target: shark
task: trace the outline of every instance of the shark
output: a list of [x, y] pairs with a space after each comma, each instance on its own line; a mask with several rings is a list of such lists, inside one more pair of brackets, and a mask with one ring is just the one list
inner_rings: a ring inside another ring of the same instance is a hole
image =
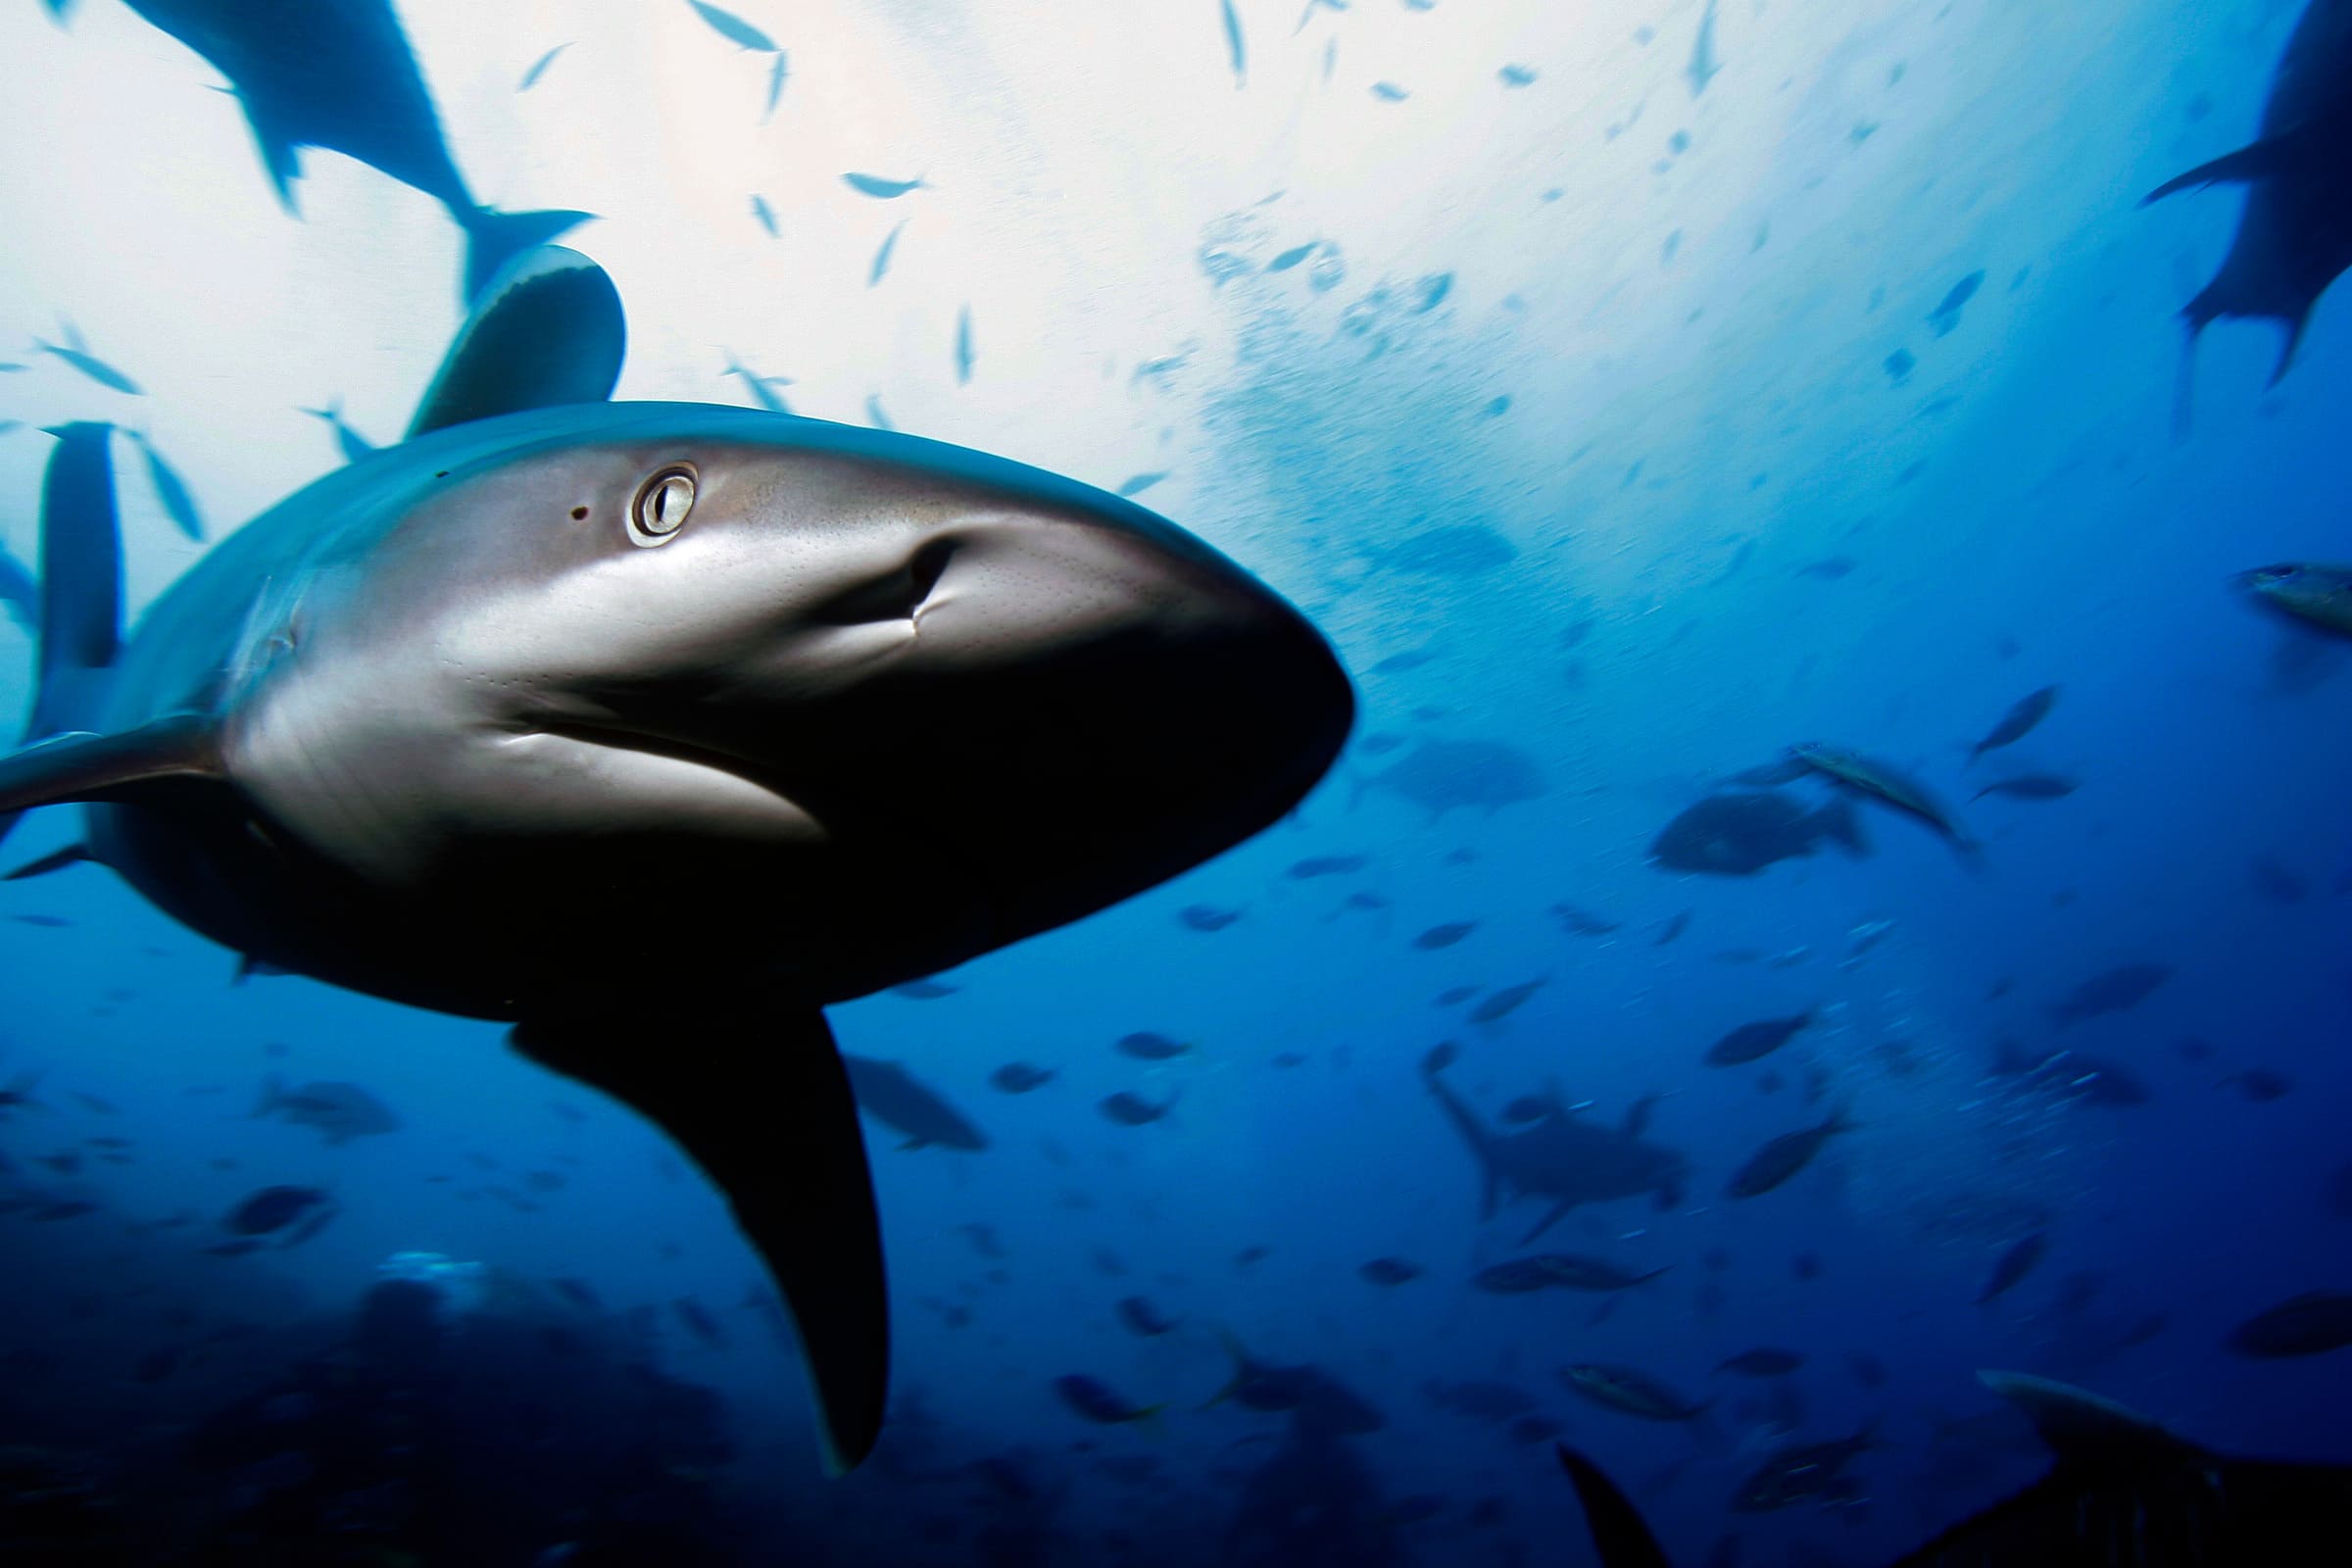
[[1570, 1109], [1555, 1091], [1544, 1096], [1544, 1113], [1526, 1125], [1505, 1133], [1490, 1128], [1469, 1105], [1444, 1084], [1439, 1071], [1424, 1066], [1424, 1081], [1445, 1114], [1464, 1138], [1483, 1174], [1482, 1219], [1492, 1219], [1504, 1199], [1526, 1195], [1547, 1199], [1552, 1205], [1521, 1239], [1521, 1246], [1535, 1240], [1580, 1204], [1648, 1195], [1663, 1209], [1681, 1202], [1691, 1171], [1684, 1153], [1645, 1138], [1654, 1099], [1637, 1101], [1620, 1125], [1612, 1126]]
[[[284, 211], [296, 213], [294, 182], [301, 176], [301, 149], [315, 147], [342, 153], [441, 203], [467, 237], [464, 288], [469, 299], [513, 257], [559, 236], [591, 215], [567, 210], [504, 213], [476, 202], [450, 153], [435, 108], [390, 0], [341, 0], [324, 6], [308, 0], [123, 0], [131, 11], [195, 52], [224, 76], [249, 124], [261, 160]], [[75, 0], [44, 0], [54, 21], [67, 23]]]
[[1134, 503], [1036, 467], [936, 441], [743, 408], [612, 400], [627, 339], [617, 289], [587, 256], [546, 245], [494, 277], [451, 345], [406, 435], [288, 496], [221, 540], [155, 600], [125, 637], [108, 426], [60, 425], [44, 477], [37, 690], [27, 746], [0, 761], [0, 813], [78, 802], [81, 838], [37, 864], [97, 860], [172, 918], [250, 960], [393, 1002], [506, 1024], [515, 1051], [650, 1117], [719, 1189], [794, 1314], [836, 1471], [871, 1450], [887, 1400], [889, 1331], [880, 1228], [851, 1084], [822, 1008], [971, 959], [1133, 896], [1274, 824], [1327, 772], [1353, 722], [1353, 690], [1325, 638], [1286, 601], [1207, 544]]
[[[2238, 1457], [2206, 1448], [2111, 1400], [2056, 1381], [2014, 1372], [1985, 1371], [1979, 1380], [2029, 1418], [2055, 1461], [2042, 1478], [1894, 1559], [1886, 1568], [1977, 1568], [1988, 1564], [2043, 1565], [2053, 1568], [2187, 1568], [2191, 1565], [2280, 1563], [2330, 1560], [2352, 1506], [2352, 1464]], [[1592, 1460], [1564, 1445], [1555, 1451], [1585, 1508], [1589, 1529], [1602, 1568], [1668, 1568], [1670, 1560], [1634, 1505]]]

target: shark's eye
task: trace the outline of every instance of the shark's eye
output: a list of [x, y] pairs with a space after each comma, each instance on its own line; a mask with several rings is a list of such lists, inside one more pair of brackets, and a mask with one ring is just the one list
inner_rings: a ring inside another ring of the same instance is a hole
[[698, 492], [695, 471], [679, 464], [657, 472], [640, 487], [627, 515], [631, 541], [642, 548], [663, 544], [680, 530], [693, 506]]

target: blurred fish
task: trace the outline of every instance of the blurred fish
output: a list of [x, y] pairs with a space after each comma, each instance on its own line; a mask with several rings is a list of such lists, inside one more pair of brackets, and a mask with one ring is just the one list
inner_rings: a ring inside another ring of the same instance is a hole
[[2270, 1102], [2283, 1098], [2293, 1090], [2293, 1081], [2279, 1072], [2260, 1067], [2252, 1067], [2237, 1071], [2221, 1080], [2222, 1085], [2234, 1085], [2248, 1100], [2260, 1102]]
[[191, 492], [181, 475], [164, 459], [143, 432], [125, 431], [141, 452], [152, 487], [167, 515], [184, 536], [193, 541], [202, 542], [204, 535], [203, 523]]
[[1423, 1074], [1437, 1074], [1451, 1065], [1459, 1056], [1459, 1047], [1451, 1042], [1442, 1042], [1425, 1054], [1420, 1065]]
[[1767, 1194], [1794, 1177], [1808, 1165], [1830, 1138], [1857, 1128], [1842, 1108], [1815, 1127], [1781, 1135], [1764, 1144], [1740, 1166], [1724, 1189], [1728, 1199], [1749, 1199]]
[[1499, 989], [1490, 994], [1470, 1011], [1470, 1020], [1475, 1023], [1490, 1024], [1497, 1022], [1522, 1006], [1547, 980], [1548, 976], [1540, 976], [1534, 979]]
[[769, 389], [775, 386], [788, 386], [794, 383], [790, 377], [758, 374], [741, 364], [730, 352], [726, 352], [726, 366], [721, 373], [738, 378], [758, 406], [771, 413], [789, 415], [791, 411], [785, 400]]
[[1882, 761], [1851, 751], [1831, 747], [1815, 741], [1793, 745], [1790, 753], [1816, 770], [1846, 787], [1883, 802], [1925, 822], [1946, 840], [1965, 862], [1973, 864], [1982, 858], [1982, 847], [1923, 786]]
[[1178, 921], [1192, 930], [1207, 933], [1221, 931], [1239, 919], [1242, 913], [1240, 909], [1225, 909], [1203, 905], [1192, 905], [1178, 912]]
[[2053, 1027], [2066, 1028], [2088, 1019], [2136, 1007], [2172, 977], [2174, 970], [2169, 963], [2144, 961], [2120, 965], [2081, 982], [2067, 996], [2044, 1009]]
[[101, 386], [126, 395], [143, 395], [143, 389], [116, 368], [88, 353], [80, 334], [71, 321], [61, 321], [61, 332], [67, 341], [61, 346], [35, 338], [32, 342], [33, 350], [59, 359]]
[[1608, 1363], [1576, 1363], [1560, 1368], [1559, 1379], [1573, 1393], [1603, 1407], [1653, 1421], [1674, 1422], [1694, 1420], [1704, 1415], [1717, 1400], [1693, 1402], [1657, 1378], [1630, 1366]]
[[1434, 1378], [1423, 1381], [1422, 1394], [1432, 1406], [1498, 1426], [1536, 1411], [1538, 1400], [1514, 1385], [1489, 1379], [1470, 1379], [1449, 1383]]
[[1958, 326], [1964, 309], [1980, 290], [1986, 274], [1981, 270], [1967, 274], [1954, 283], [1927, 318], [1937, 337], [1946, 336]]
[[244, 1199], [222, 1221], [222, 1227], [237, 1235], [258, 1236], [273, 1233], [290, 1225], [317, 1206], [331, 1203], [328, 1194], [315, 1188], [282, 1185], [264, 1188]]
[[1740, 1352], [1718, 1363], [1715, 1369], [1718, 1373], [1727, 1371], [1749, 1377], [1764, 1378], [1785, 1376], [1803, 1365], [1805, 1358], [1802, 1352], [1770, 1347], [1760, 1347]]
[[1172, 1112], [1179, 1095], [1172, 1093], [1164, 1102], [1152, 1102], [1130, 1091], [1121, 1091], [1099, 1102], [1099, 1109], [1108, 1119], [1124, 1126], [1141, 1126], [1159, 1121]]
[[2027, 801], [2047, 801], [2067, 798], [2080, 787], [2077, 781], [2060, 775], [2044, 774], [2023, 774], [1990, 782], [1971, 797], [1972, 801], [1992, 795]]
[[687, 0], [691, 7], [718, 34], [748, 51], [774, 53], [778, 47], [763, 32], [734, 14], [703, 0]]
[[1537, 73], [1534, 69], [1509, 63], [1497, 70], [1497, 77], [1506, 88], [1522, 87], [1532, 84], [1537, 78]]
[[1246, 47], [1240, 20], [1233, 0], [1220, 0], [1221, 18], [1231, 67], [1236, 78], [1237, 89], [1246, 85]]
[[1391, 81], [1374, 82], [1370, 90], [1374, 96], [1388, 102], [1402, 102], [1409, 96], [1408, 90]]
[[1678, 912], [1660, 923], [1657, 934], [1652, 943], [1652, 947], [1661, 947], [1672, 943], [1687, 929], [1693, 911], [1686, 909]]
[[1133, 498], [1152, 488], [1170, 476], [1167, 470], [1141, 472], [1131, 476], [1116, 488], [1115, 494], [1123, 498]]
[[567, 42], [551, 48], [531, 65], [518, 82], [515, 91], [519, 93], [527, 91], [535, 86], [553, 63], [571, 44]]
[[1357, 1270], [1360, 1277], [1373, 1284], [1386, 1287], [1399, 1286], [1421, 1276], [1424, 1271], [1421, 1266], [1406, 1259], [1394, 1256], [1382, 1256], [1360, 1264]]
[[1140, 1031], [1123, 1036], [1114, 1043], [1114, 1049], [1126, 1055], [1147, 1060], [1165, 1060], [1187, 1054], [1192, 1048], [1189, 1043], [1179, 1042], [1157, 1032]]
[[1848, 1363], [1856, 1378], [1865, 1388], [1876, 1389], [1885, 1386], [1888, 1378], [1888, 1373], [1885, 1363], [1877, 1357], [1865, 1352], [1851, 1352], [1848, 1357]]
[[2283, 906], [2297, 904], [2309, 897], [2311, 889], [2309, 881], [2270, 855], [2257, 856], [2249, 866], [2249, 880], [2257, 894], [2272, 903]]
[[1829, 1442], [1790, 1444], [1772, 1452], [1740, 1484], [1731, 1506], [1742, 1512], [1771, 1511], [1807, 1500], [1829, 1505], [1854, 1502], [1863, 1494], [1859, 1484], [1844, 1468], [1863, 1452], [1877, 1446], [1875, 1418], [1848, 1438]]
[[2352, 1346], [2352, 1296], [2341, 1292], [2315, 1291], [2301, 1294], [2243, 1321], [2230, 1336], [2229, 1348], [2240, 1354], [2258, 1358], [2280, 1358], [2316, 1355]]
[[1450, 947], [1460, 942], [1475, 930], [1478, 921], [1455, 921], [1430, 927], [1416, 936], [1411, 944], [1416, 950], [1435, 951]]
[[1548, 786], [1532, 755], [1505, 742], [1478, 740], [1457, 741], [1426, 740], [1390, 768], [1357, 781], [1357, 798], [1369, 789], [1395, 794], [1421, 808], [1433, 824], [1456, 808], [1476, 809], [1489, 816], [1504, 807], [1540, 799]]
[[955, 351], [955, 365], [958, 385], [968, 384], [971, 378], [975, 358], [970, 308], [965, 304], [958, 312]]
[[1312, 856], [1295, 862], [1284, 873], [1294, 880], [1304, 880], [1333, 875], [1349, 874], [1362, 870], [1368, 862], [1361, 855]]
[[2274, 564], [2240, 573], [2230, 579], [2232, 585], [2252, 595], [2257, 602], [2304, 623], [2339, 637], [2352, 637], [2352, 566], [2305, 563]]
[[1824, 580], [1833, 581], [1842, 579], [1856, 569], [1859, 563], [1851, 557], [1834, 556], [1813, 561], [1798, 568], [1798, 574]]
[[1976, 1298], [1976, 1305], [1984, 1306], [2023, 1281], [2037, 1265], [2048, 1250], [2047, 1233], [2034, 1232], [2015, 1243], [2000, 1256]]
[[906, 224], [904, 220], [892, 229], [878, 248], [869, 270], [868, 287], [876, 286], [884, 278], [891, 264], [896, 245]]
[[1782, 860], [1812, 856], [1824, 842], [1836, 842], [1857, 858], [1870, 853], [1850, 802], [1841, 798], [1811, 810], [1784, 792], [1766, 789], [1716, 794], [1687, 808], [1666, 825], [1649, 847], [1648, 858], [1668, 870], [1730, 876], [1751, 876]]
[[1652, 1281], [1671, 1269], [1670, 1263], [1644, 1273], [1635, 1274], [1599, 1258], [1579, 1254], [1545, 1253], [1505, 1261], [1483, 1270], [1472, 1280], [1473, 1287], [1494, 1294], [1519, 1294], [1548, 1288], [1599, 1293], [1625, 1290]]
[[760, 123], [764, 124], [771, 119], [780, 102], [782, 92], [788, 78], [789, 59], [787, 52], [779, 48], [771, 65]]
[[918, 1001], [940, 1000], [956, 993], [960, 988], [956, 985], [927, 977], [888, 987], [888, 991], [892, 994]]
[[1684, 72], [1693, 99], [1699, 98], [1722, 68], [1715, 54], [1715, 27], [1717, 17], [1717, 0], [1706, 0], [1693, 42], [1692, 52]]
[[1467, 1001], [1478, 993], [1481, 988], [1476, 986], [1457, 986], [1448, 988], [1434, 999], [1433, 1004], [1440, 1006], [1453, 1006]]
[[915, 1078], [902, 1065], [844, 1053], [840, 1054], [858, 1108], [906, 1137], [900, 1150], [914, 1151], [933, 1146], [967, 1152], [980, 1152], [990, 1147], [986, 1135], [930, 1087]]
[[1645, 1196], [1663, 1209], [1680, 1203], [1690, 1169], [1687, 1155], [1644, 1138], [1653, 1101], [1636, 1102], [1620, 1127], [1608, 1127], [1595, 1118], [1569, 1114], [1563, 1109], [1510, 1134], [1492, 1131], [1438, 1076], [1452, 1058], [1439, 1059], [1435, 1052], [1423, 1064], [1424, 1083], [1471, 1151], [1482, 1177], [1482, 1218], [1492, 1217], [1505, 1197], [1536, 1196], [1550, 1200], [1549, 1210], [1526, 1233], [1521, 1245], [1531, 1242], [1580, 1203]]
[[296, 212], [293, 183], [302, 174], [301, 150], [316, 147], [341, 153], [439, 202], [467, 236], [463, 294], [470, 301], [513, 256], [554, 239], [591, 215], [569, 211], [503, 213], [476, 204], [452, 158], [430, 96], [389, 0], [343, 0], [325, 6], [254, 5], [248, 0], [131, 0], [131, 10], [207, 60], [228, 82], [228, 93], [242, 110], [281, 207]]
[[347, 462], [357, 462], [375, 450], [374, 446], [343, 419], [341, 399], [335, 399], [322, 409], [302, 408], [299, 412], [320, 419], [329, 425], [341, 454]]
[[2060, 691], [2059, 686], [2051, 685], [2034, 691], [2012, 705], [1985, 735], [1972, 747], [1969, 758], [1972, 761], [1988, 751], [2008, 746], [2023, 738], [2040, 724], [2052, 710]]
[[274, 1074], [266, 1080], [253, 1118], [276, 1116], [294, 1125], [311, 1127], [320, 1132], [329, 1146], [340, 1146], [356, 1138], [390, 1134], [402, 1127], [399, 1118], [377, 1099], [357, 1084], [324, 1081], [303, 1084], [289, 1091]]
[[1178, 1320], [1163, 1317], [1142, 1296], [1130, 1296], [1118, 1299], [1114, 1309], [1121, 1322], [1133, 1332], [1143, 1337], [1159, 1337], [1171, 1332], [1178, 1324]]
[[770, 237], [776, 237], [778, 232], [774, 214], [761, 195], [755, 193], [750, 199], [750, 211], [755, 220]]
[[1817, 1009], [1809, 1008], [1800, 1014], [1757, 1020], [1742, 1024], [1719, 1038], [1703, 1055], [1702, 1062], [1713, 1066], [1739, 1065], [1753, 1061], [1778, 1050], [1814, 1021]]
[[860, 172], [847, 172], [842, 175], [843, 181], [861, 194], [877, 199], [886, 200], [896, 199], [920, 188], [926, 188], [924, 180], [919, 177], [901, 180]]
[[1609, 919], [1571, 904], [1563, 902], [1550, 906], [1549, 911], [1569, 934], [1585, 936], [1606, 935], [1621, 930], [1622, 922]]

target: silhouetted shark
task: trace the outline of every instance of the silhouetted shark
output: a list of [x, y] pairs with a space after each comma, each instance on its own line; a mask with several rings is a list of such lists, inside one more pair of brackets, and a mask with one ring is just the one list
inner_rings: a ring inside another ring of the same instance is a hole
[[1460, 1131], [1484, 1173], [1481, 1218], [1492, 1218], [1502, 1200], [1527, 1194], [1550, 1200], [1552, 1206], [1521, 1241], [1532, 1241], [1581, 1203], [1650, 1195], [1661, 1208], [1680, 1202], [1690, 1169], [1683, 1153], [1643, 1138], [1653, 1102], [1646, 1098], [1631, 1107], [1622, 1126], [1611, 1126], [1570, 1110], [1553, 1095], [1548, 1112], [1525, 1127], [1505, 1133], [1493, 1130], [1440, 1081], [1437, 1071], [1424, 1070], [1425, 1081], [1446, 1115]]

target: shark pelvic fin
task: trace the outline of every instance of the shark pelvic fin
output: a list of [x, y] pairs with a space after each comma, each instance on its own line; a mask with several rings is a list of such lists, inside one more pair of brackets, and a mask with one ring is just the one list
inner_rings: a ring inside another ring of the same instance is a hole
[[[736, 1221], [776, 1281], [797, 1324], [836, 1471], [854, 1467], [871, 1451], [883, 1420], [889, 1370], [888, 1306], [879, 1225], [863, 1140], [846, 1073], [821, 1011], [780, 1009], [770, 1002], [721, 993], [689, 1015], [612, 1010], [523, 1022], [513, 1033], [514, 1046], [531, 1060], [595, 1087], [647, 1116], [677, 1142], [727, 1199]], [[683, 1060], [672, 1044], [683, 1035], [705, 1055]]]

